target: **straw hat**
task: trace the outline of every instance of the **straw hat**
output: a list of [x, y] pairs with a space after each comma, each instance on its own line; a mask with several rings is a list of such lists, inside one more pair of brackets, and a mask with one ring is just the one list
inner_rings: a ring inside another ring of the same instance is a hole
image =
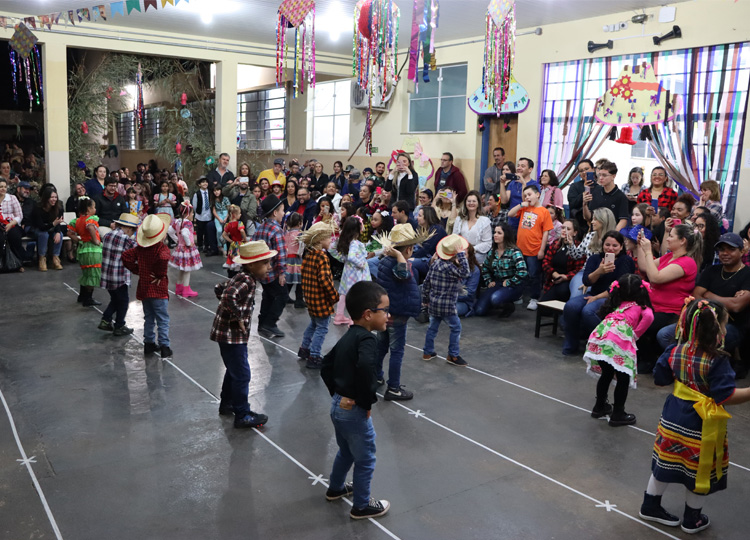
[[128, 227], [137, 228], [139, 224], [139, 218], [136, 216], [129, 213], [122, 213], [118, 219], [112, 222]]
[[439, 257], [444, 260], [448, 260], [450, 259], [459, 253], [464, 251], [468, 248], [469, 242], [461, 236], [457, 234], [451, 234], [441, 239], [437, 245], [436, 252]]
[[239, 254], [233, 258], [233, 262], [239, 264], [247, 264], [275, 257], [279, 253], [275, 250], [270, 250], [265, 242], [265, 241], [260, 240], [258, 241], [253, 241], [242, 244], [239, 247]]
[[333, 235], [336, 230], [336, 224], [332, 221], [328, 222], [320, 221], [301, 233], [298, 237], [298, 242], [310, 247], [315, 247], [325, 238]]
[[409, 223], [399, 224], [394, 226], [390, 232], [375, 236], [384, 248], [391, 247], [403, 247], [421, 243], [433, 236], [434, 232], [430, 233], [425, 230], [420, 230], [417, 234]]
[[171, 222], [171, 217], [167, 214], [150, 214], [145, 219], [137, 231], [136, 239], [139, 246], [144, 247], [149, 247], [162, 241], [166, 235]]

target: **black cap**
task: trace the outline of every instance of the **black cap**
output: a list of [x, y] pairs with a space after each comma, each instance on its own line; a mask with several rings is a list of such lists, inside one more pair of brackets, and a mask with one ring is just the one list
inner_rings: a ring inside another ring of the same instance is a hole
[[719, 239], [714, 246], [716, 250], [722, 244], [726, 244], [734, 248], [743, 249], [744, 246], [742, 238], [736, 233], [726, 233], [721, 235]]
[[270, 194], [265, 197], [261, 203], [262, 216], [266, 217], [275, 211], [282, 202], [278, 197], [273, 194]]

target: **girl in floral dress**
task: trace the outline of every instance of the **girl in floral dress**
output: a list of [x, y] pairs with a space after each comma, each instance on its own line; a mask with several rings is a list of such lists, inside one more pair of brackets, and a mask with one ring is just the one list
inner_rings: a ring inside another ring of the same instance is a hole
[[231, 278], [241, 270], [241, 266], [232, 260], [239, 255], [239, 248], [240, 244], [246, 242], [247, 238], [244, 225], [240, 219], [241, 215], [241, 210], [239, 206], [231, 204], [228, 208], [228, 216], [229, 221], [225, 224], [222, 236], [223, 240], [228, 243], [227, 256], [227, 260], [223, 266], [228, 270], [228, 276]]
[[335, 247], [329, 250], [330, 254], [338, 260], [345, 263], [339, 287], [339, 299], [333, 323], [337, 325], [352, 325], [352, 320], [345, 312], [345, 297], [351, 287], [357, 282], [371, 280], [366, 248], [359, 238], [363, 228], [363, 220], [358, 216], [353, 216], [345, 219], [342, 226], [340, 236]]
[[78, 299], [84, 306], [96, 306], [102, 304], [93, 298], [94, 288], [99, 288], [101, 276], [102, 249], [95, 203], [93, 199], [86, 196], [79, 197], [77, 213], [78, 217], [68, 224], [68, 230], [71, 237], [79, 240], [77, 258], [81, 268], [82, 274], [79, 280], [80, 288]]
[[[608, 313], [590, 336], [584, 358], [588, 372], [600, 377], [597, 385], [596, 402], [591, 414], [592, 418], [610, 417], [609, 425], [613, 427], [633, 424], [637, 421], [635, 415], [626, 413], [624, 407], [628, 392], [629, 386], [636, 387], [637, 365], [637, 351], [636, 342], [653, 322], [654, 316], [649, 296], [649, 284], [634, 274], [626, 274], [612, 284], [608, 300], [603, 309], [604, 313]], [[614, 393], [614, 407], [607, 402], [608, 387], [616, 375], [617, 381]]]
[[199, 294], [190, 288], [190, 273], [203, 267], [199, 251], [195, 244], [195, 236], [192, 222], [194, 213], [192, 204], [188, 201], [184, 201], [180, 206], [180, 213], [181, 217], [173, 222], [169, 229], [169, 236], [178, 244], [172, 253], [169, 265], [180, 271], [176, 283], [176, 295], [184, 297], [193, 297]]

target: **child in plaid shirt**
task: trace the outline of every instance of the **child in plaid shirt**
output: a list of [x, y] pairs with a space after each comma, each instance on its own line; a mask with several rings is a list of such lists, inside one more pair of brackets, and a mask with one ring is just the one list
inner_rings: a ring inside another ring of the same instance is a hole
[[[133, 334], [133, 329], [124, 325], [129, 305], [130, 272], [123, 265], [122, 256], [123, 252], [136, 246], [136, 242], [132, 237], [139, 224], [139, 218], [129, 213], [123, 213], [118, 220], [111, 222], [114, 226], [113, 230], [105, 235], [102, 241], [102, 271], [100, 286], [106, 289], [110, 296], [110, 302], [103, 314], [101, 321], [98, 328], [105, 331], [113, 331], [113, 336], [123, 336]], [[116, 325], [112, 325], [112, 317], [116, 314]]]
[[306, 246], [302, 267], [302, 289], [311, 321], [304, 333], [303, 340], [298, 353], [299, 358], [306, 360], [306, 367], [312, 369], [320, 369], [322, 361], [321, 352], [323, 343], [328, 331], [330, 317], [334, 312], [334, 307], [339, 299], [339, 295], [335, 288], [328, 258], [326, 251], [330, 248], [334, 226], [324, 222], [318, 222], [298, 236], [298, 241]]
[[456, 304], [463, 285], [462, 281], [470, 276], [469, 266], [465, 251], [469, 245], [467, 240], [455, 233], [442, 239], [437, 245], [435, 258], [430, 267], [422, 286], [423, 304], [427, 306], [430, 317], [430, 324], [427, 330], [423, 352], [423, 360], [430, 360], [435, 357], [434, 340], [437, 335], [441, 322], [444, 320], [450, 328], [449, 353], [446, 362], [461, 367], [469, 365], [460, 355], [459, 343], [462, 326], [457, 313]]

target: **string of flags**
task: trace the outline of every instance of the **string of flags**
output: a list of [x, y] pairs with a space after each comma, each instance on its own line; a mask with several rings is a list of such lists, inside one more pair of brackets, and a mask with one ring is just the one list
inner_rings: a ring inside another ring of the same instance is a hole
[[121, 0], [104, 4], [100, 4], [89, 7], [65, 11], [55, 12], [49, 14], [17, 18], [16, 17], [0, 16], [0, 28], [16, 27], [20, 22], [35, 30], [52, 29], [52, 25], [67, 24], [75, 25], [84, 22], [106, 22], [118, 16], [128, 16], [134, 11], [145, 14], [151, 7], [155, 12], [161, 4], [161, 9], [165, 9], [167, 5], [176, 6], [183, 2], [188, 4], [190, 0]]

